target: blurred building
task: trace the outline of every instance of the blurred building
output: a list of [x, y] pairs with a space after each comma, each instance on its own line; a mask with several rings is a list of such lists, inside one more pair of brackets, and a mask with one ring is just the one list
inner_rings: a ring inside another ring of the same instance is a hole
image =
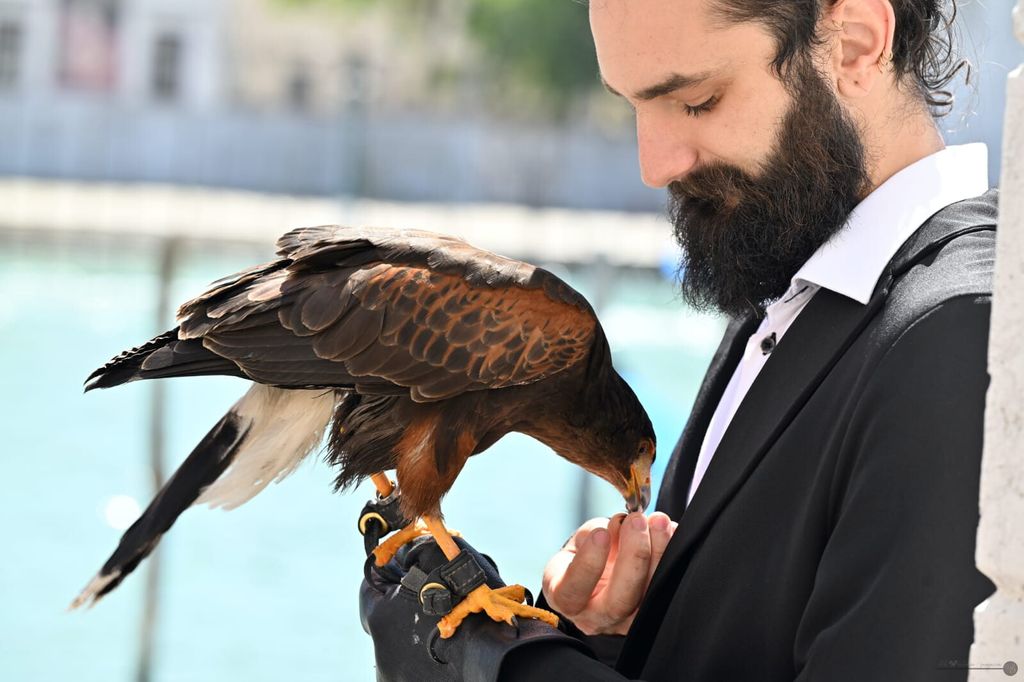
[[337, 113], [348, 101], [349, 79], [392, 42], [393, 32], [379, 12], [348, 17], [320, 8], [294, 8], [272, 0], [0, 0], [0, 84], [6, 101], [44, 99], [61, 103], [84, 101], [195, 112], [236, 107], [326, 115]]
[[217, 104], [223, 91], [222, 27], [225, 19], [223, 3], [198, 0], [151, 0], [124, 2], [117, 0], [1, 0], [0, 9], [0, 81], [5, 104], [60, 100], [61, 106], [84, 101], [126, 105], [159, 104], [191, 109], [209, 108]]
[[[288, 0], [0, 0], [0, 174], [84, 180], [160, 182], [315, 195], [353, 195], [417, 201], [491, 201], [583, 208], [661, 210], [663, 194], [643, 187], [637, 175], [634, 138], [628, 124], [602, 129], [585, 120], [562, 124], [512, 122], [482, 115], [474, 82], [477, 56], [464, 31], [464, 1], [428, 0], [404, 4], [405, 14], [386, 11], [385, 3], [369, 3], [366, 11], [341, 13], [311, 2], [297, 7]], [[989, 143], [997, 169], [1006, 65], [1020, 62], [1007, 21], [986, 25], [986, 15], [1009, 16], [1009, 0], [998, 0], [1007, 7], [966, 6], [967, 43], [982, 63], [980, 96], [966, 102], [979, 107], [981, 115], [949, 118], [952, 140], [982, 139]]]
[[315, 117], [338, 117], [359, 108], [381, 111], [422, 110], [442, 99], [436, 85], [452, 65], [474, 61], [474, 52], [464, 30], [465, 3], [460, 0], [420, 0], [409, 6], [415, 15], [397, 15], [382, 3], [343, 13], [322, 4], [300, 4], [287, 0], [220, 0], [227, 3], [227, 20], [223, 38], [226, 49], [227, 99], [235, 106], [254, 111], [300, 114]]
[[[319, 195], [359, 195], [403, 200], [484, 201], [636, 210], [661, 208], [661, 194], [643, 188], [637, 176], [633, 142], [626, 128], [611, 137], [597, 131], [495, 122], [474, 114], [461, 82], [451, 85], [451, 65], [473, 63], [473, 51], [460, 27], [459, 2], [408, 3], [412, 15], [398, 18], [376, 6], [357, 14], [333, 13], [315, 5], [290, 8], [285, 0], [0, 0], [0, 174], [86, 180], [161, 182]], [[422, 106], [428, 97], [444, 106]]]

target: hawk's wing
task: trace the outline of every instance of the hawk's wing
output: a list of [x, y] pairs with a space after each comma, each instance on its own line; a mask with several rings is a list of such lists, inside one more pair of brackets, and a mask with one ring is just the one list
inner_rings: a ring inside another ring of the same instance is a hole
[[557, 277], [543, 269], [477, 249], [458, 239], [425, 232], [382, 228], [346, 228], [331, 226], [294, 230], [279, 240], [279, 260], [221, 281], [179, 310], [180, 339], [199, 339], [208, 350], [230, 360], [255, 381], [280, 386], [354, 386], [363, 393], [408, 393], [417, 401], [439, 400], [467, 391], [527, 384], [548, 377], [584, 361], [595, 342], [604, 344], [594, 312], [583, 297]]

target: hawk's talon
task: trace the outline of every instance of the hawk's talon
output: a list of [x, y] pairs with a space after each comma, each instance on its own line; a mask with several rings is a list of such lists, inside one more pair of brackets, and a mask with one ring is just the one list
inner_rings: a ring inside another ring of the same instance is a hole
[[518, 616], [541, 620], [556, 628], [558, 624], [558, 617], [553, 613], [521, 603], [525, 596], [525, 587], [518, 585], [511, 585], [495, 589], [482, 585], [471, 592], [445, 616], [436, 624], [441, 638], [446, 639], [453, 635], [467, 615], [474, 613], [485, 612], [492, 620], [505, 622], [518, 629]]
[[[418, 519], [415, 523], [410, 524], [398, 530], [379, 544], [371, 553], [375, 558], [375, 565], [379, 567], [388, 563], [402, 546], [424, 535], [432, 535], [422, 519]], [[461, 537], [460, 532], [453, 530], [449, 530], [450, 536]]]
[[[493, 593], [517, 603], [522, 604], [525, 600], [526, 588], [523, 586], [515, 584], [493, 589]], [[533, 606], [528, 604], [527, 604], [527, 606]]]
[[397, 531], [378, 545], [372, 552], [376, 566], [380, 567], [388, 563], [402, 546], [421, 536], [430, 534], [430, 532], [422, 521], [418, 521]]

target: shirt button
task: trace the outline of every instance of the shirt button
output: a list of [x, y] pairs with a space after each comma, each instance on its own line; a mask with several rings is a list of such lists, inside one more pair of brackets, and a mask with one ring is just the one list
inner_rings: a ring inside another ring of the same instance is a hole
[[763, 355], [768, 355], [774, 350], [777, 340], [776, 334], [773, 331], [771, 334], [763, 338], [760, 343], [760, 347]]

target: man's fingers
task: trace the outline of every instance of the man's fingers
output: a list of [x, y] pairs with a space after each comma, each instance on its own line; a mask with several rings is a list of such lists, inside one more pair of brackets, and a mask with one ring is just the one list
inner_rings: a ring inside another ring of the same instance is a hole
[[590, 535], [594, 529], [583, 526], [577, 531], [566, 545], [564, 549], [573, 553], [577, 552], [577, 548], [585, 544]]
[[647, 585], [649, 585], [655, 571], [673, 534], [676, 524], [665, 514], [661, 512], [656, 512], [649, 517], [648, 524], [651, 541], [651, 557], [647, 580]]
[[611, 548], [608, 560], [609, 564], [614, 563], [618, 551], [619, 535], [622, 524], [626, 517], [626, 513], [619, 513], [610, 517], [607, 522], [607, 528], [610, 534], [610, 540]]
[[580, 526], [570, 539], [566, 543], [563, 548], [571, 551], [575, 551], [577, 546], [583, 543], [592, 531], [598, 528], [607, 528], [609, 523], [609, 519], [605, 517], [596, 517], [590, 519]]
[[602, 594], [605, 613], [614, 620], [624, 619], [635, 611], [646, 588], [652, 553], [651, 539], [646, 520], [642, 513], [630, 513], [621, 525], [618, 541], [618, 551], [608, 585]]
[[561, 582], [567, 569], [574, 559], [578, 547], [582, 546], [587, 542], [589, 537], [594, 530], [608, 527], [609, 519], [605, 517], [597, 517], [588, 520], [566, 541], [561, 550], [554, 555], [548, 562], [545, 567], [542, 579], [542, 590], [552, 607], [558, 609], [557, 596], [554, 587]]
[[580, 542], [567, 564], [561, 572], [558, 566], [553, 567], [550, 577], [550, 584], [545, 586], [545, 595], [551, 606], [566, 616], [571, 617], [585, 609], [604, 570], [610, 548], [610, 536], [606, 529], [593, 529], [585, 541]]

